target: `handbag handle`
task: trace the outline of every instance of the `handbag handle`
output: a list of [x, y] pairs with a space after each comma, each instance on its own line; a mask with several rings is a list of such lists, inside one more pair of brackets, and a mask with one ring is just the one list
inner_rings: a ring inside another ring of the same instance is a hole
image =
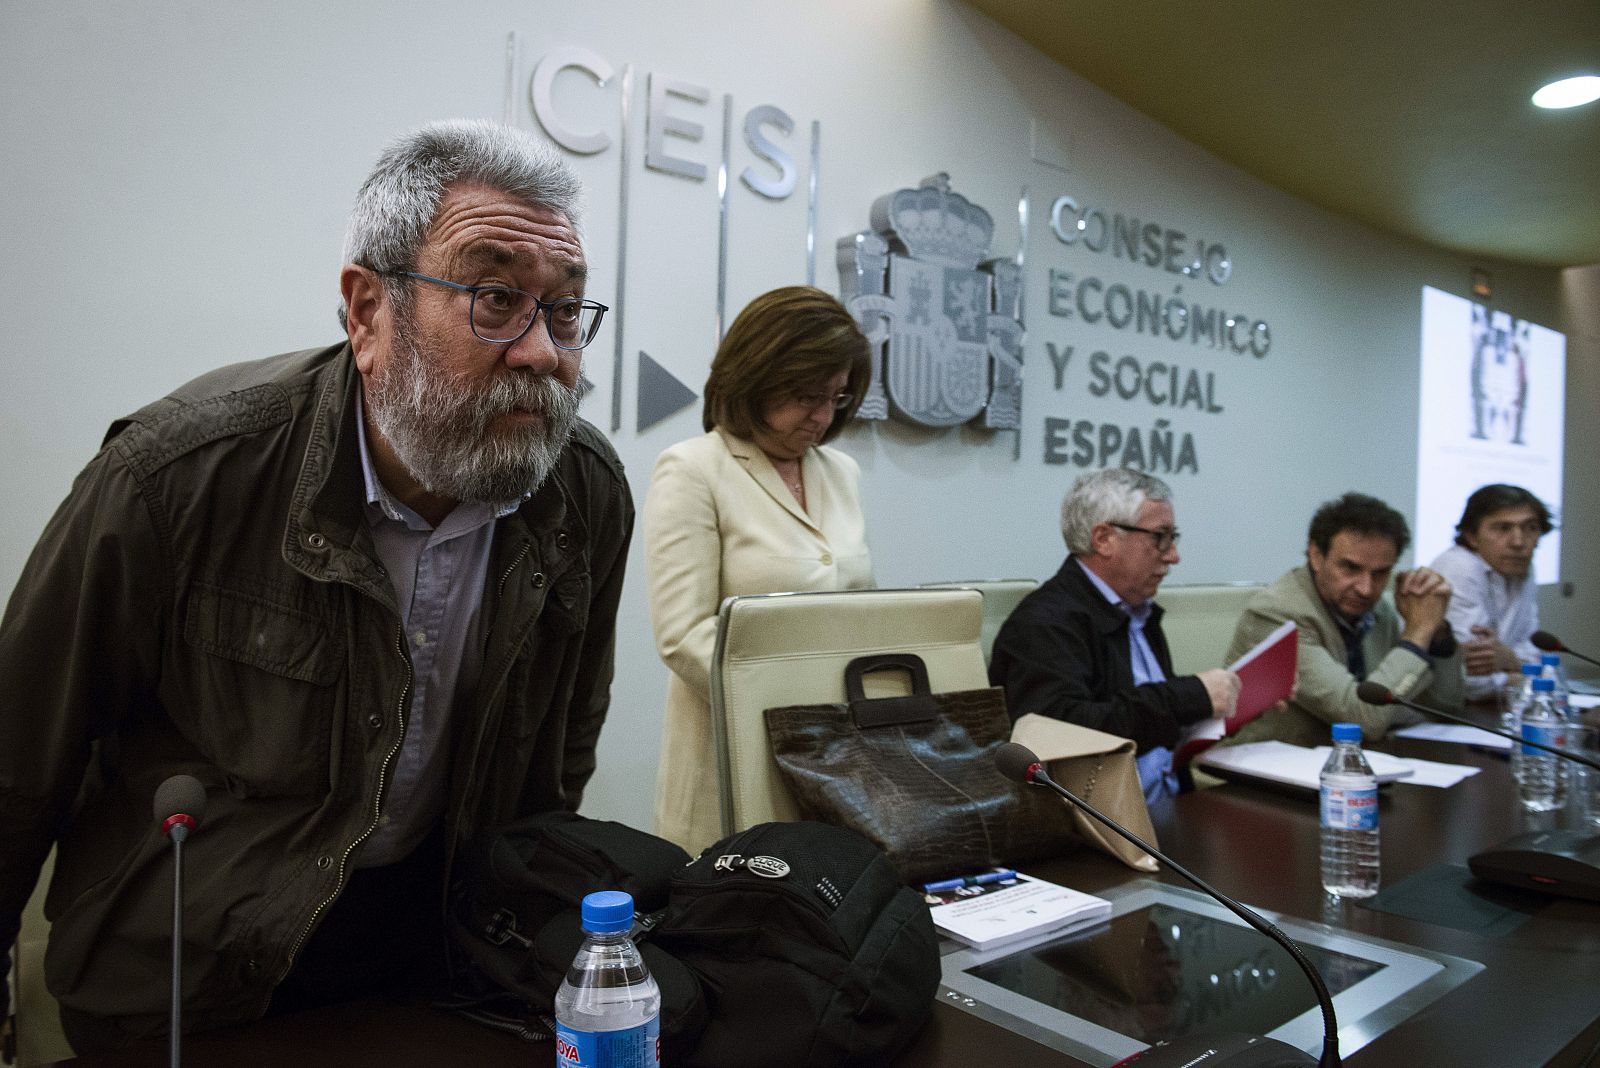
[[[845, 670], [846, 693], [850, 711], [859, 729], [928, 721], [938, 715], [937, 703], [933, 698], [926, 665], [920, 656], [908, 652], [858, 657], [847, 663]], [[866, 675], [887, 670], [905, 671], [910, 677], [911, 693], [905, 696], [870, 699], [865, 697], [863, 681]]]

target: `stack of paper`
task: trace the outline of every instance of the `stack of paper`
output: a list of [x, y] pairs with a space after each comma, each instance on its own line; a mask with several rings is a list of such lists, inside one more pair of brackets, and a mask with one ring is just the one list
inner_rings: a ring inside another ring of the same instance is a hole
[[1019, 875], [1001, 882], [969, 886], [925, 894], [936, 927], [943, 934], [982, 951], [1006, 943], [1055, 935], [1109, 916], [1112, 904], [1104, 899], [1023, 875]]
[[[1310, 749], [1274, 740], [1208, 749], [1195, 760], [1197, 764], [1226, 775], [1236, 774], [1316, 791], [1320, 786], [1320, 773], [1329, 756], [1330, 746], [1322, 746]], [[1380, 784], [1411, 776], [1415, 771], [1406, 760], [1368, 750], [1365, 754]]]

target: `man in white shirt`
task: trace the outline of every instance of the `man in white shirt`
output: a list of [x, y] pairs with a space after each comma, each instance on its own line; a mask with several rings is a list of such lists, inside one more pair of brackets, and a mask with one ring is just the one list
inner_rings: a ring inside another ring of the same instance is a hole
[[1539, 654], [1529, 640], [1539, 626], [1532, 558], [1539, 539], [1554, 526], [1549, 508], [1528, 490], [1517, 486], [1491, 483], [1470, 495], [1457, 528], [1456, 544], [1439, 556], [1431, 566], [1448, 580], [1454, 592], [1446, 616], [1464, 652], [1465, 694], [1469, 700], [1492, 700], [1522, 662], [1538, 662]]

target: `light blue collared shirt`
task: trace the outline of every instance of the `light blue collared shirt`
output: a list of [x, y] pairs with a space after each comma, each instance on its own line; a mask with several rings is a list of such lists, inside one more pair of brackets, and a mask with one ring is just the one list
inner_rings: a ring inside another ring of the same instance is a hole
[[[1131, 668], [1136, 685], [1165, 682], [1167, 678], [1144, 632], [1151, 615], [1153, 602], [1146, 602], [1138, 606], [1130, 606], [1102, 579], [1078, 559], [1078, 566], [1109, 603], [1121, 609], [1129, 617], [1129, 648]], [[1172, 766], [1173, 753], [1168, 747], [1157, 746], [1136, 757], [1136, 765], [1147, 803], [1153, 803], [1160, 798], [1176, 796], [1179, 785]]]
[[478, 503], [459, 503], [436, 529], [398, 500], [382, 484], [373, 466], [364, 421], [363, 401], [358, 394], [358, 441], [366, 494], [365, 514], [377, 551], [393, 586], [413, 669], [410, 706], [402, 748], [393, 765], [377, 828], [356, 853], [356, 867], [372, 867], [398, 862], [416, 848], [442, 815], [449, 775], [450, 729], [454, 711], [469, 702], [482, 668], [483, 635], [479, 609], [488, 572], [496, 520], [520, 507], [520, 499], [499, 507]]

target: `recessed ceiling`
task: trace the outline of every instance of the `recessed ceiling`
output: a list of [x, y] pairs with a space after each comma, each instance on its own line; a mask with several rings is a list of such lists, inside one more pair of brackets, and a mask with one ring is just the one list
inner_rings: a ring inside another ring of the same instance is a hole
[[1213, 154], [1289, 193], [1383, 230], [1485, 260], [1559, 267], [1600, 263], [1600, 102], [1565, 111], [1545, 111], [1530, 105], [1531, 93], [1555, 77], [1600, 72], [1600, 0], [1457, 0], [1451, 3], [1372, 0], [1314, 3], [1297, 0], [965, 0], [1051, 58]]

